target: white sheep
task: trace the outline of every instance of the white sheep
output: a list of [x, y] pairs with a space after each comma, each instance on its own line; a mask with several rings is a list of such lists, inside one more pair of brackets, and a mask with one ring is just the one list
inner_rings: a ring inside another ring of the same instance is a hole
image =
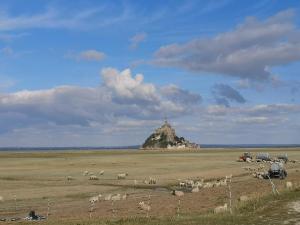
[[87, 176], [89, 173], [89, 171], [84, 171], [83, 174], [85, 176]]
[[203, 188], [212, 188], [213, 187], [213, 183], [209, 182], [208, 182], [204, 184]]
[[104, 170], [103, 170], [99, 172], [99, 174], [100, 176], [104, 174]]
[[122, 197], [122, 200], [126, 200], [128, 196], [128, 194], [124, 194]]
[[128, 173], [122, 173], [117, 175], [117, 179], [125, 179], [126, 177], [127, 175], [128, 177]]
[[172, 193], [172, 195], [179, 197], [180, 197], [184, 196], [184, 192], [175, 190], [174, 190], [170, 193]]
[[119, 194], [115, 194], [117, 195], [113, 195], [111, 198], [112, 201], [117, 201], [121, 200], [121, 195]]
[[290, 190], [293, 188], [293, 183], [289, 181], [287, 181], [286, 184], [286, 188]]
[[240, 196], [238, 200], [241, 202], [244, 202], [249, 200], [249, 197], [245, 195], [241, 195], [243, 196]]
[[139, 202], [139, 208], [146, 211], [150, 211], [151, 210], [151, 206], [147, 204], [142, 201], [143, 202]]
[[99, 178], [97, 176], [93, 175], [89, 177], [89, 180], [99, 180]]
[[113, 195], [109, 194], [105, 196], [104, 200], [106, 201], [110, 201], [112, 197], [112, 196]]
[[220, 186], [226, 186], [227, 184], [227, 179], [223, 180], [220, 181]]
[[198, 186], [194, 187], [191, 191], [192, 193], [196, 193], [199, 192], [199, 187]]
[[95, 203], [99, 201], [99, 196], [94, 196], [90, 198], [89, 201], [89, 202], [94, 204]]
[[219, 206], [214, 209], [214, 213], [217, 213], [215, 214], [219, 213], [223, 213], [227, 211], [228, 210], [227, 203], [225, 203], [224, 206]]
[[185, 182], [180, 182], [179, 184], [180, 188], [184, 188], [186, 186]]

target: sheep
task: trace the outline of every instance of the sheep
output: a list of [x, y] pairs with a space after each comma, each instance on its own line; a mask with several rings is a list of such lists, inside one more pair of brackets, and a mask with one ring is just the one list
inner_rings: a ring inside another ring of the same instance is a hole
[[89, 177], [89, 180], [99, 180], [99, 178], [97, 176], [93, 175]]
[[149, 184], [156, 184], [157, 182], [155, 178], [149, 177]]
[[73, 177], [71, 176], [67, 176], [67, 180], [69, 181], [73, 180]]
[[215, 214], [219, 213], [223, 213], [227, 211], [228, 210], [227, 203], [225, 203], [224, 206], [219, 206], [214, 209], [214, 213], [217, 213]]
[[83, 174], [83, 176], [87, 176], [89, 173], [89, 171], [84, 171]]
[[95, 203], [99, 201], [99, 194], [98, 196], [94, 196], [89, 199], [89, 202], [94, 204]]
[[213, 187], [213, 183], [208, 182], [204, 184], [203, 188], [212, 188]]
[[111, 194], [107, 194], [109, 195], [105, 196], [104, 200], [106, 201], [110, 201], [112, 197], [112, 195]]
[[249, 200], [249, 197], [245, 195], [241, 195], [243, 196], [240, 196], [238, 200], [241, 202], [244, 202]]
[[112, 201], [117, 201], [121, 200], [121, 195], [119, 194], [115, 194], [117, 195], [113, 195], [111, 198]]
[[124, 194], [122, 197], [122, 200], [126, 200], [128, 196], [128, 194]]
[[0, 202], [3, 202], [4, 200], [4, 199], [1, 195], [0, 197]]
[[101, 170], [99, 173], [100, 176], [104, 174], [104, 170]]
[[249, 163], [253, 162], [252, 161], [251, 158], [246, 158], [246, 162]]
[[286, 188], [290, 190], [293, 188], [293, 183], [289, 181], [287, 181], [286, 184]]
[[184, 192], [175, 190], [174, 190], [170, 193], [172, 193], [172, 195], [179, 197], [180, 197], [184, 196]]
[[185, 182], [180, 182], [179, 184], [180, 188], [184, 188], [186, 186]]
[[194, 185], [194, 181], [192, 180], [186, 180], [185, 183], [187, 188], [192, 188]]
[[128, 173], [122, 173], [117, 175], [117, 179], [125, 179], [126, 177], [127, 175], [128, 177]]
[[143, 202], [139, 202], [139, 208], [146, 211], [150, 211], [151, 210], [151, 206], [147, 204], [142, 201]]
[[192, 193], [196, 193], [199, 192], [199, 187], [198, 186], [194, 187], [191, 191]]
[[226, 186], [227, 184], [227, 179], [223, 180], [220, 181], [220, 186]]

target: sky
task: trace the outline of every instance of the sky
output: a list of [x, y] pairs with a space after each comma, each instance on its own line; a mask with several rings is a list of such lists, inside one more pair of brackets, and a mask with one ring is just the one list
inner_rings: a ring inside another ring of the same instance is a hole
[[300, 124], [300, 2], [296, 0], [282, 0], [240, 1], [236, 0], [146, 1], [51, 0], [47, 1], [29, 0], [2, 0], [0, 4], [0, 147], [56, 147], [85, 146], [118, 146], [139, 145], [167, 118], [178, 134], [193, 142], [201, 144], [299, 144]]

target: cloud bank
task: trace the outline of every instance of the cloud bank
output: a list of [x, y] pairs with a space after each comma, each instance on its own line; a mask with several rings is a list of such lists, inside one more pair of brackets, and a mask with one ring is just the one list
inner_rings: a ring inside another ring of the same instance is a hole
[[234, 30], [224, 33], [219, 34], [213, 37], [209, 38], [196, 39], [182, 44], [173, 44], [161, 47], [155, 54], [154, 63], [161, 66], [182, 68], [200, 74], [204, 72], [217, 74], [260, 82], [270, 80], [272, 77], [271, 67], [278, 66], [298, 61], [300, 60], [300, 32], [293, 23], [294, 10], [287, 10], [279, 13], [263, 21], [260, 21], [253, 17], [247, 18], [245, 22], [237, 26]]

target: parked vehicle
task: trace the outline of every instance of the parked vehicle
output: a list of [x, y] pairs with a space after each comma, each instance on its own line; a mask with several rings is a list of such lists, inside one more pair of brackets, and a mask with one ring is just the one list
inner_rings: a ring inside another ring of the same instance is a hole
[[285, 152], [285, 154], [277, 156], [277, 159], [282, 160], [286, 163], [288, 162], [288, 156]]
[[287, 177], [287, 173], [283, 165], [283, 163], [275, 162], [273, 163], [272, 163], [268, 172], [268, 176], [271, 178], [278, 178], [283, 179]]
[[240, 156], [240, 160], [242, 160], [246, 162], [248, 158], [249, 159], [252, 160], [253, 157], [252, 156], [250, 152], [244, 152], [242, 156]]
[[256, 156], [256, 161], [271, 161], [271, 158], [269, 153], [258, 153]]

